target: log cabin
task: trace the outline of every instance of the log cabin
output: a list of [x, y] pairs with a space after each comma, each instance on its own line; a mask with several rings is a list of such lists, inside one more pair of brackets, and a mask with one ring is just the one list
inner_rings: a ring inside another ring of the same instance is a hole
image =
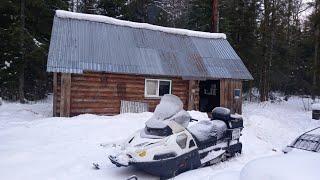
[[220, 106], [230, 108], [232, 112], [241, 114], [242, 100], [242, 82], [254, 79], [238, 55], [231, 46], [223, 33], [210, 33], [156, 26], [144, 23], [135, 23], [98, 15], [93, 15], [57, 10], [54, 19], [48, 57], [47, 71], [53, 73], [53, 115], [67, 117], [87, 113], [106, 115], [112, 115], [119, 114], [123, 101], [143, 103], [147, 105], [146, 111], [153, 111], [161, 98], [165, 94], [174, 94], [181, 98], [185, 109], [209, 112], [215, 107]]

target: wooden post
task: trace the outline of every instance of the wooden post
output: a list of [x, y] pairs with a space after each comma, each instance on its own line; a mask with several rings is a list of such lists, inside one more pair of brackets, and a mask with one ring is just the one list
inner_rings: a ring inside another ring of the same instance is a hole
[[219, 17], [218, 10], [219, 12], [218, 7], [218, 0], [212, 0], [212, 13], [211, 17], [212, 15], [211, 19], [212, 23], [211, 21], [211, 32], [213, 33], [217, 33], [219, 30]]
[[57, 80], [57, 73], [53, 73], [53, 117], [56, 117], [57, 115], [57, 83], [58, 85]]
[[69, 117], [70, 115], [70, 109], [71, 85], [71, 74], [69, 73], [62, 73], [61, 76], [61, 90], [60, 107], [60, 117]]
[[189, 85], [188, 100], [188, 110], [195, 110], [194, 103], [195, 105], [195, 88], [194, 90], [195, 81], [193, 80], [189, 80]]

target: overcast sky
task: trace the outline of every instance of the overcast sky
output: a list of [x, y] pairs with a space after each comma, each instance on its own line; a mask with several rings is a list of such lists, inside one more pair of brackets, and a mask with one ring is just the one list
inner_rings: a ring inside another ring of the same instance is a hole
[[[309, 9], [301, 13], [301, 18], [302, 20], [306, 18], [307, 16], [311, 14], [313, 9], [311, 8], [309, 8]], [[304, 3], [313, 2], [316, 0], [303, 0]]]

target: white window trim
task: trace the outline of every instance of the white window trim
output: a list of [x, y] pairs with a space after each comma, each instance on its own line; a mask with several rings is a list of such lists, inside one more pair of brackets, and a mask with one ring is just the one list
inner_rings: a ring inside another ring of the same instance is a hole
[[[172, 80], [164, 79], [147, 79], [146, 77], [145, 81], [145, 85], [144, 96], [148, 98], [159, 98], [163, 96], [159, 96], [159, 91], [160, 81], [165, 81], [170, 83], [169, 92], [170, 95], [172, 92]], [[146, 85], [148, 80], [151, 81], [155, 81], [159, 82], [157, 84], [157, 88], [156, 95], [148, 95], [147, 92], [147, 87]]]

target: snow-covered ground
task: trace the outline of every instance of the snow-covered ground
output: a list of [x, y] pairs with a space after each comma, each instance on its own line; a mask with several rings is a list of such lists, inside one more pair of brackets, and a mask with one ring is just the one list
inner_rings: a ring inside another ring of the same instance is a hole
[[[52, 110], [51, 98], [47, 100], [33, 104], [21, 104], [4, 102], [0, 109], [0, 179], [24, 179], [41, 180], [48, 179], [52, 180], [89, 179], [95, 180], [104, 179], [125, 179], [132, 175], [136, 175], [141, 179], [159, 179], [132, 168], [118, 168], [109, 162], [107, 155], [113, 152], [113, 144], [122, 140], [138, 129], [144, 127], [144, 123], [153, 113], [129, 114], [123, 114], [115, 116], [101, 116], [86, 114], [71, 118], [51, 118]], [[274, 103], [244, 103], [243, 112], [245, 128], [241, 139], [244, 145], [243, 154], [235, 158], [216, 165], [187, 172], [176, 177], [177, 180], [182, 179], [235, 180], [239, 175], [241, 168], [249, 161], [260, 157], [281, 154], [281, 150], [297, 136], [306, 130], [320, 126], [320, 121], [311, 120], [311, 111], [304, 111], [303, 100], [296, 98], [290, 98], [288, 102]], [[207, 119], [206, 114], [190, 111], [192, 117], [200, 119]], [[92, 170], [93, 161], [101, 165], [101, 170]]]

